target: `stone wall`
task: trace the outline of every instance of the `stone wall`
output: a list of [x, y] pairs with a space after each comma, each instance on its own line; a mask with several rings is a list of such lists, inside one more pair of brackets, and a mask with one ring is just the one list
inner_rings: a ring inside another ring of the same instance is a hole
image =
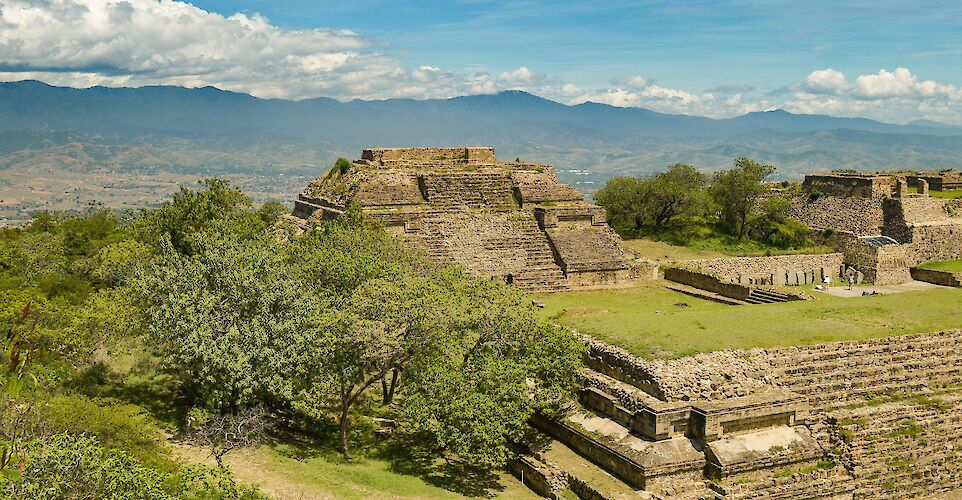
[[361, 159], [380, 164], [385, 162], [404, 161], [464, 160], [471, 163], [495, 163], [494, 149], [490, 147], [416, 147], [414, 148], [378, 148], [366, 149], [362, 151]]
[[[742, 276], [759, 277], [770, 276], [779, 272], [784, 272], [790, 274], [812, 272], [821, 277], [822, 269], [827, 269], [832, 277], [836, 277], [844, 259], [844, 255], [840, 253], [808, 254], [758, 257], [739, 257], [715, 259], [706, 259], [685, 261], [685, 265], [738, 282]], [[785, 283], [773, 283], [779, 285]]]
[[607, 471], [633, 487], [641, 489], [645, 488], [646, 474], [644, 468], [620, 452], [602, 443], [580, 430], [555, 420], [536, 415], [533, 419], [534, 425], [547, 434], [564, 443], [579, 454], [588, 458], [593, 462], [601, 466]]
[[889, 175], [830, 174], [822, 175], [806, 175], [803, 184], [803, 189], [809, 193], [817, 192], [831, 196], [846, 197], [877, 198], [896, 195], [897, 178]]
[[846, 231], [854, 233], [859, 236], [874, 235], [882, 234], [882, 228], [884, 224], [884, 217], [881, 198], [850, 198], [831, 196], [822, 196], [813, 200], [806, 195], [793, 198], [789, 216], [804, 222], [811, 229], [830, 229], [836, 231]]
[[913, 279], [944, 286], [957, 287], [962, 287], [962, 272], [954, 272], [925, 269], [915, 267], [911, 269], [911, 275]]
[[665, 279], [671, 281], [694, 287], [700, 289], [738, 300], [747, 300], [751, 294], [751, 289], [749, 286], [730, 282], [725, 282], [715, 275], [682, 268], [665, 268], [664, 273]]

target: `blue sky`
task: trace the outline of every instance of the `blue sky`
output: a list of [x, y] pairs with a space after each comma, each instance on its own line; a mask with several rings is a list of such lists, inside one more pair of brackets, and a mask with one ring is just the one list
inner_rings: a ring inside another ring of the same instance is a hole
[[481, 70], [496, 71], [524, 66], [585, 87], [643, 73], [669, 86], [704, 91], [727, 85], [750, 85], [771, 91], [803, 78], [812, 70], [831, 67], [852, 74], [874, 73], [884, 68], [906, 67], [927, 79], [959, 83], [962, 78], [962, 2], [893, 1], [845, 2], [833, 1], [777, 2], [739, 1], [633, 2], [611, 1], [560, 2], [530, 1], [394, 2], [367, 0], [345, 2], [204, 0], [195, 5], [228, 15], [237, 11], [262, 13], [278, 25], [301, 28], [318, 27], [347, 28], [385, 43], [385, 51], [413, 66], [428, 65], [461, 71]]
[[200, 0], [189, 4], [170, 0], [0, 0], [0, 80], [33, 78], [71, 86], [169, 84], [190, 86], [211, 85], [265, 97], [300, 98], [328, 96], [340, 99], [434, 98], [518, 88], [569, 104], [590, 100], [614, 105], [645, 107], [666, 112], [725, 117], [776, 106], [797, 112], [869, 117], [897, 122], [926, 118], [962, 124], [962, 2], [901, 1], [839, 2], [812, 0], [805, 2], [726, 1], [646, 2], [597, 1], [573, 2], [471, 0], [455, 2]]

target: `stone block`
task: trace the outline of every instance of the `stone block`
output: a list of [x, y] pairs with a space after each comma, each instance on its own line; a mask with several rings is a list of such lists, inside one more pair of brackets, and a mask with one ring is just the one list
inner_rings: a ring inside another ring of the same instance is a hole
[[785, 270], [781, 268], [777, 268], [772, 276], [772, 284], [775, 286], [784, 286], [787, 282]]
[[862, 283], [864, 279], [864, 275], [861, 271], [857, 271], [855, 275], [855, 280], [856, 284], [860, 284]]

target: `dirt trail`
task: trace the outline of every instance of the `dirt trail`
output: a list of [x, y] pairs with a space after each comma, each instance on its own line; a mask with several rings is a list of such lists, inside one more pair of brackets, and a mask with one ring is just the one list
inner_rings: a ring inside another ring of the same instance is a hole
[[[259, 462], [258, 450], [240, 449], [227, 454], [224, 460], [231, 468], [239, 481], [243, 483], [257, 486], [261, 492], [272, 498], [285, 500], [330, 499], [337, 498], [329, 492], [313, 486], [292, 481], [281, 475], [269, 472], [263, 464]], [[171, 441], [170, 445], [173, 452], [177, 457], [185, 461], [212, 466], [217, 465], [207, 450]]]

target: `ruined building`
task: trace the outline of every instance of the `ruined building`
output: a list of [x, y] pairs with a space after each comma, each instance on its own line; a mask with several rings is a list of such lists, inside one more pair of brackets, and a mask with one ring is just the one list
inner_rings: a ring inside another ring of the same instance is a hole
[[429, 256], [462, 264], [472, 275], [499, 278], [527, 290], [552, 291], [574, 288], [609, 287], [625, 283], [635, 272], [618, 236], [607, 226], [604, 208], [584, 201], [583, 195], [572, 187], [558, 182], [552, 166], [516, 161], [499, 161], [490, 147], [459, 147], [455, 148], [389, 148], [364, 150], [360, 159], [331, 171], [310, 183], [296, 201], [294, 215], [302, 219], [330, 219], [343, 212], [350, 203], [359, 204], [367, 215], [381, 221], [389, 232], [401, 237], [411, 247], [423, 250]]
[[[795, 200], [792, 216], [802, 221], [818, 232], [824, 242], [844, 254], [845, 263], [856, 268], [875, 284], [892, 284], [911, 280], [910, 269], [924, 262], [962, 258], [962, 200], [942, 199], [928, 196], [928, 182], [923, 178], [909, 178], [901, 175], [885, 174], [832, 174], [806, 176], [803, 195]], [[908, 189], [912, 183], [918, 192], [910, 193]]]
[[925, 334], [772, 349], [712, 352], [673, 360], [646, 360], [591, 338], [579, 404], [561, 418], [538, 417], [534, 423], [543, 435], [512, 467], [531, 488], [545, 496], [559, 498], [566, 487], [582, 498], [658, 498], [764, 500], [807, 498], [856, 499], [932, 498], [936, 494], [962, 490], [962, 354], [959, 350], [962, 329]]

